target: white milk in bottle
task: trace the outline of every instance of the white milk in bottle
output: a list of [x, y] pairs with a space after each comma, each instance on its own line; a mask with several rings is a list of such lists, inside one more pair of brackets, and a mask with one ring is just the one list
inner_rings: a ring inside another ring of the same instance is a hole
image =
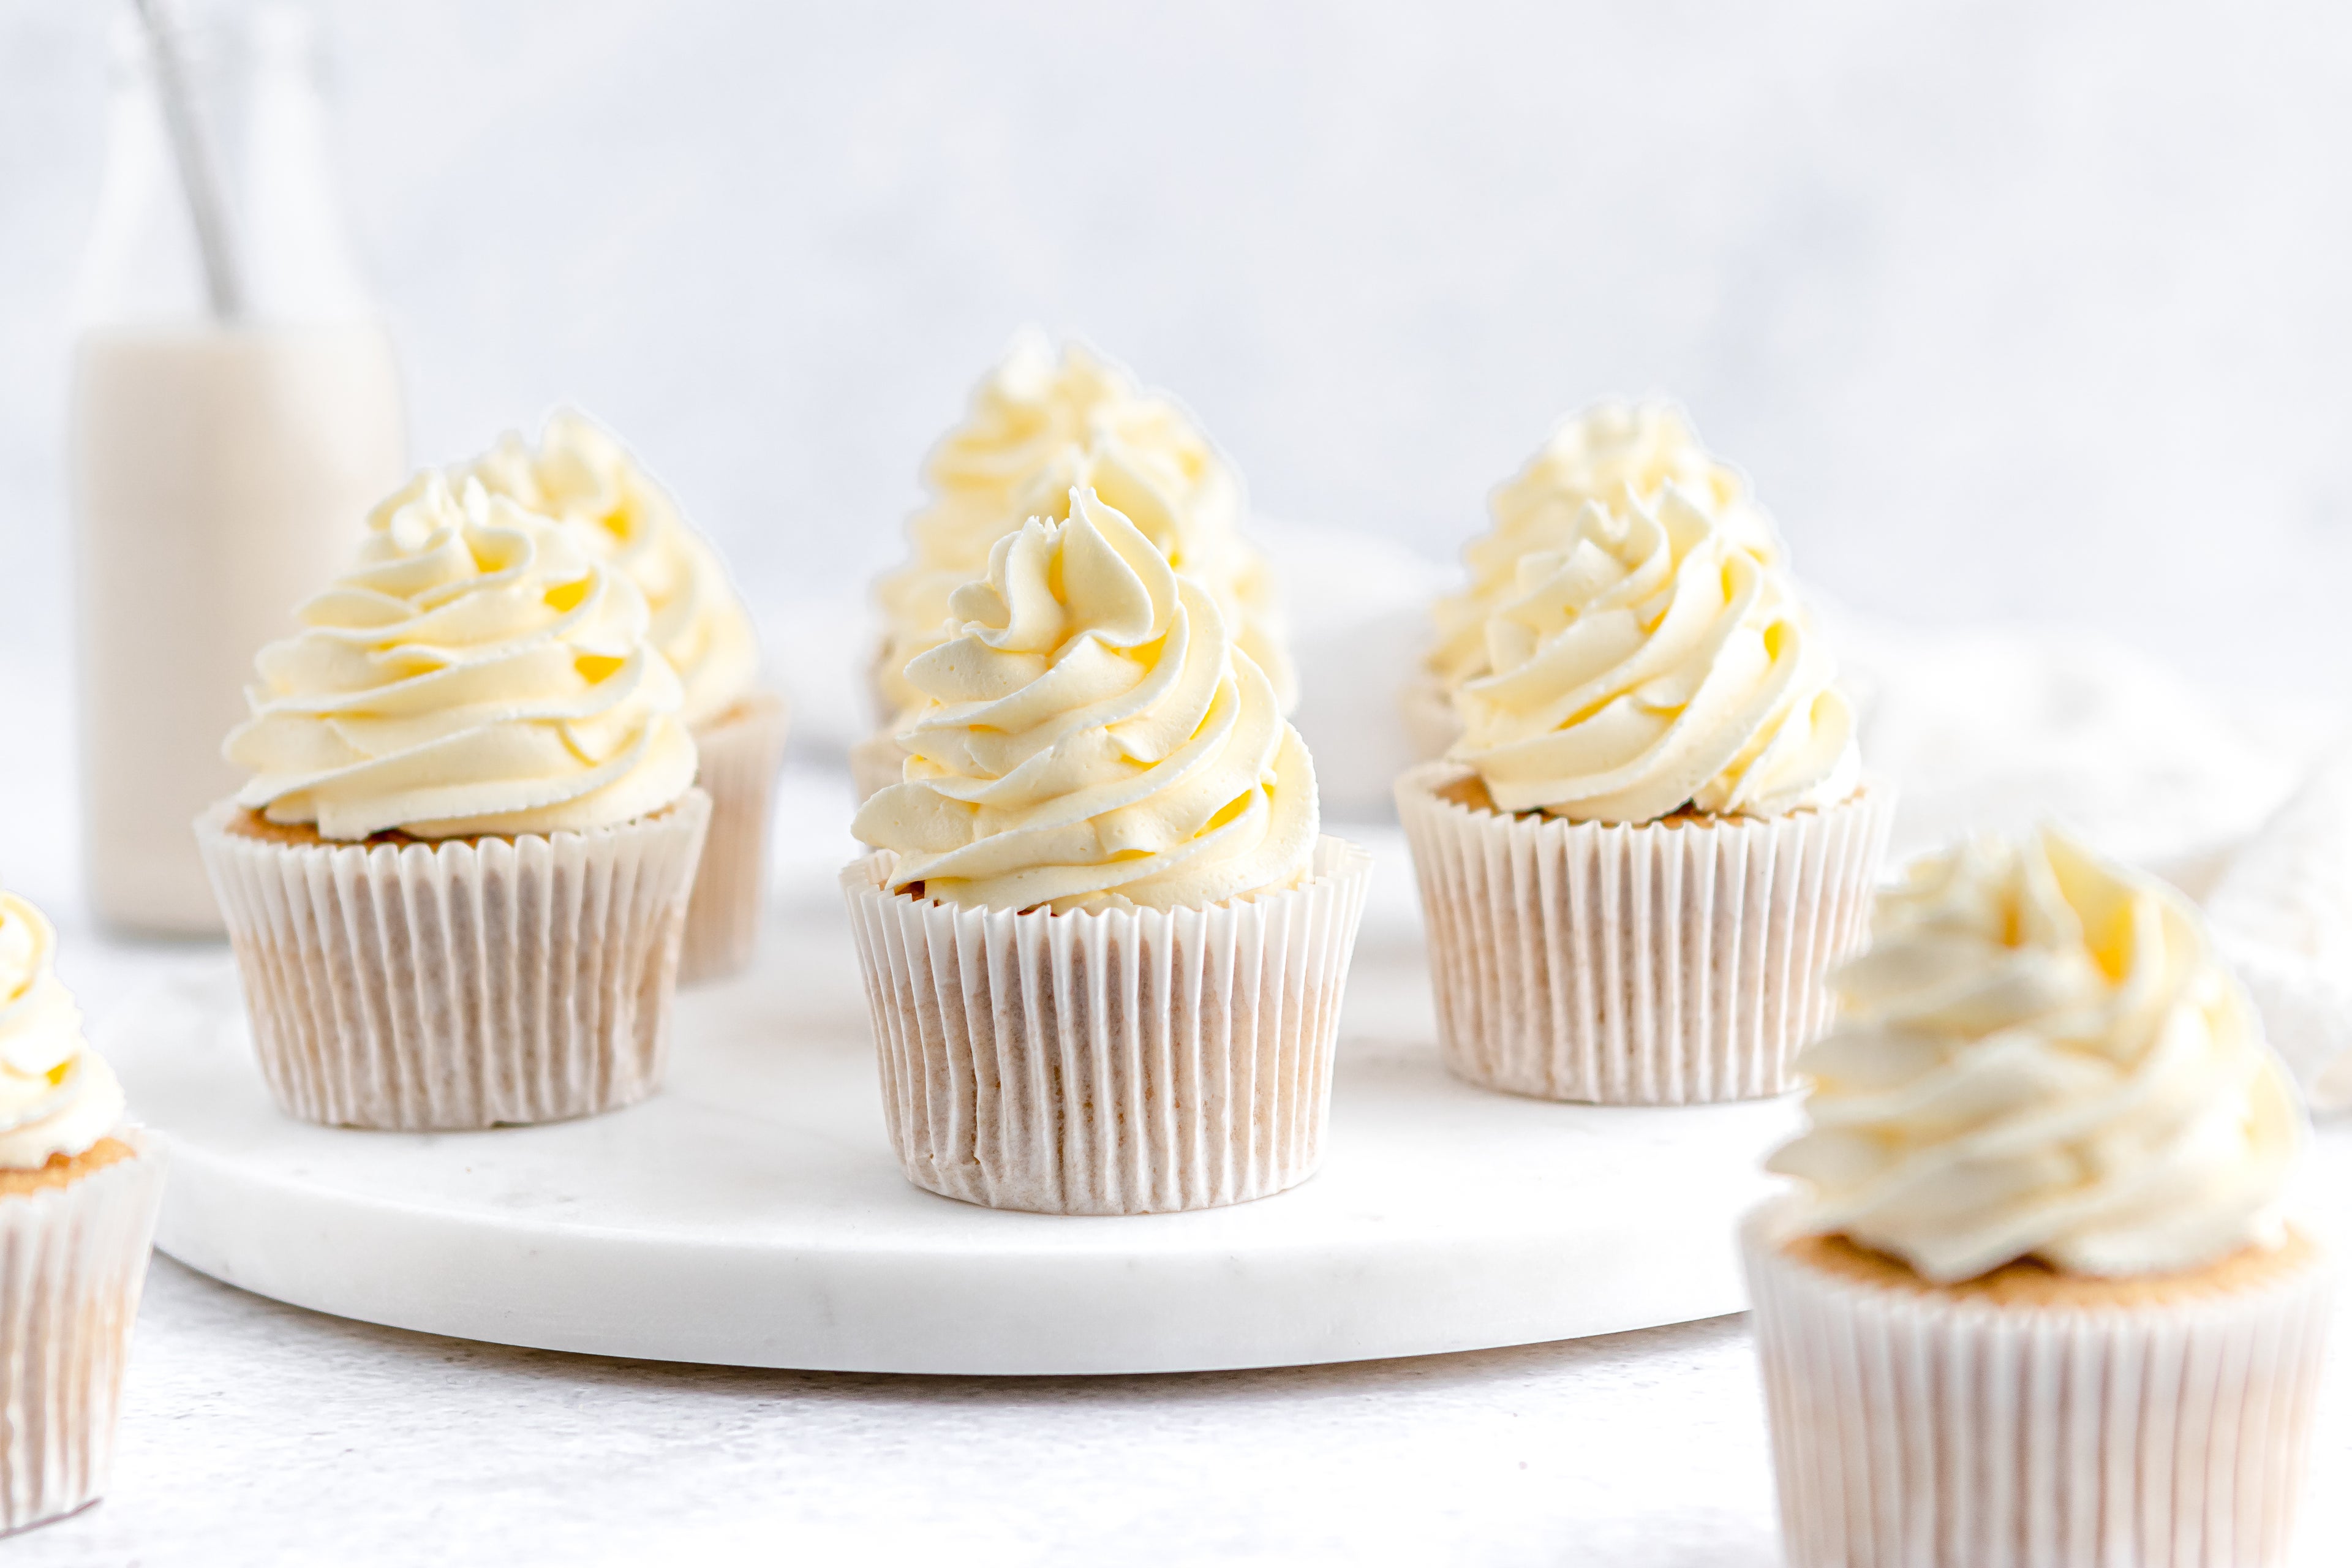
[[165, 55], [142, 32], [119, 35], [107, 180], [87, 268], [71, 414], [83, 839], [89, 892], [99, 915], [120, 928], [203, 934], [221, 929], [190, 824], [243, 781], [219, 750], [246, 710], [242, 691], [260, 646], [294, 630], [296, 605], [329, 584], [360, 542], [367, 510], [403, 478], [404, 432], [397, 362], [349, 262], [328, 172], [308, 35], [300, 13], [265, 6], [244, 31], [175, 34]]

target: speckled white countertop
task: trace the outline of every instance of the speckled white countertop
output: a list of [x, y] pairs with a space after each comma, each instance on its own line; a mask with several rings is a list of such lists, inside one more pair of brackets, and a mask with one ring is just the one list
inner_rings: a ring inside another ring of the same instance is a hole
[[[1727, 1319], [1583, 1342], [1326, 1368], [1133, 1378], [983, 1380], [759, 1372], [582, 1358], [433, 1339], [321, 1317], [238, 1293], [160, 1258], [152, 1274], [127, 1394], [114, 1491], [96, 1508], [0, 1547], [11, 1568], [100, 1564], [481, 1563], [730, 1561], [1003, 1563], [1580, 1563], [1732, 1568], [1777, 1563], [1760, 1407], [1743, 1319]], [[2302, 1563], [2342, 1563], [2352, 1521], [2340, 1489], [2321, 1485], [2310, 1500]], [[2332, 1373], [2316, 1474], [2342, 1476], [2352, 1460], [2352, 1381], [2340, 1356]]]
[[1131, 1378], [991, 1380], [770, 1373], [588, 1359], [430, 1339], [328, 1319], [243, 1295], [159, 1258], [134, 1359], [112, 1496], [85, 1515], [8, 1542], [11, 1564], [687, 1561], [688, 1554], [887, 1563], [941, 1553], [961, 1563], [1298, 1562], [1761, 1563], [1772, 1561], [1769, 1485], [1745, 1333], [1738, 1319], [1523, 1350], [1290, 1371]]

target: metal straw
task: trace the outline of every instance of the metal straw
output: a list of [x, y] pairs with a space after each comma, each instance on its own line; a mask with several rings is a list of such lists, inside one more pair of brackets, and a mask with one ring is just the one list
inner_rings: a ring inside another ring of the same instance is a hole
[[166, 12], [166, 0], [133, 0], [134, 7], [147, 33], [154, 54], [160, 100], [191, 215], [212, 314], [222, 321], [234, 321], [245, 312], [244, 291], [207, 144], [194, 103], [177, 35]]

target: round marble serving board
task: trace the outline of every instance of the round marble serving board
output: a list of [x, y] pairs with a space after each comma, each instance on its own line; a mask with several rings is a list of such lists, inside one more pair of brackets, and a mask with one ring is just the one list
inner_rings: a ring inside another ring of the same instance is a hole
[[157, 1243], [170, 1255], [227, 1283], [307, 1308], [412, 1330], [569, 1352], [747, 1365], [906, 1373], [1026, 1374], [1171, 1372], [1413, 1355], [1598, 1334], [1732, 1312], [1746, 1305], [1730, 1238], [1737, 1215], [1768, 1190], [1758, 1163], [1798, 1120], [1791, 1100], [1683, 1110], [1554, 1105], [1483, 1092], [1450, 1079], [1440, 1068], [1408, 868], [1391, 829], [1352, 973], [1324, 1169], [1300, 1189], [1228, 1210], [1129, 1218], [1072, 1218], [989, 1211], [926, 1194], [904, 1182], [886, 1139], [856, 962], [838, 909], [803, 884], [744, 978], [682, 994], [667, 1087], [646, 1104], [581, 1122], [456, 1134], [394, 1134], [312, 1127], [278, 1113], [254, 1063], [230, 967], [163, 984], [112, 1012], [100, 1041], [124, 1078], [135, 1115], [166, 1135], [173, 1164]]

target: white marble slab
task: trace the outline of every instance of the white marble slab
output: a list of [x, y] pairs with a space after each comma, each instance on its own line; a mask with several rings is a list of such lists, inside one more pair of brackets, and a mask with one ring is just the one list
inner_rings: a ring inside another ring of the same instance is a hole
[[999, 1374], [1176, 1371], [1346, 1361], [1564, 1339], [1718, 1315], [1745, 1304], [1728, 1239], [1735, 1216], [1766, 1190], [1758, 1162], [1794, 1124], [1792, 1101], [1676, 1109], [1570, 1107], [1490, 1094], [1452, 1080], [1438, 1067], [1410, 926], [1376, 914], [1355, 973], [1325, 1170], [1299, 1190], [1228, 1209], [1120, 1220], [992, 1212], [922, 1193], [904, 1182], [885, 1138], [856, 961], [838, 914], [819, 907], [786, 921], [751, 976], [683, 996], [669, 1085], [647, 1104], [577, 1123], [463, 1134], [402, 1135], [313, 1127], [278, 1113], [254, 1067], [233, 973], [226, 965], [168, 980], [110, 1016], [100, 1037], [142, 1116], [168, 1138], [174, 1167], [158, 1245], [227, 1283], [337, 1315], [466, 1338], [574, 1352], [760, 1366]]

